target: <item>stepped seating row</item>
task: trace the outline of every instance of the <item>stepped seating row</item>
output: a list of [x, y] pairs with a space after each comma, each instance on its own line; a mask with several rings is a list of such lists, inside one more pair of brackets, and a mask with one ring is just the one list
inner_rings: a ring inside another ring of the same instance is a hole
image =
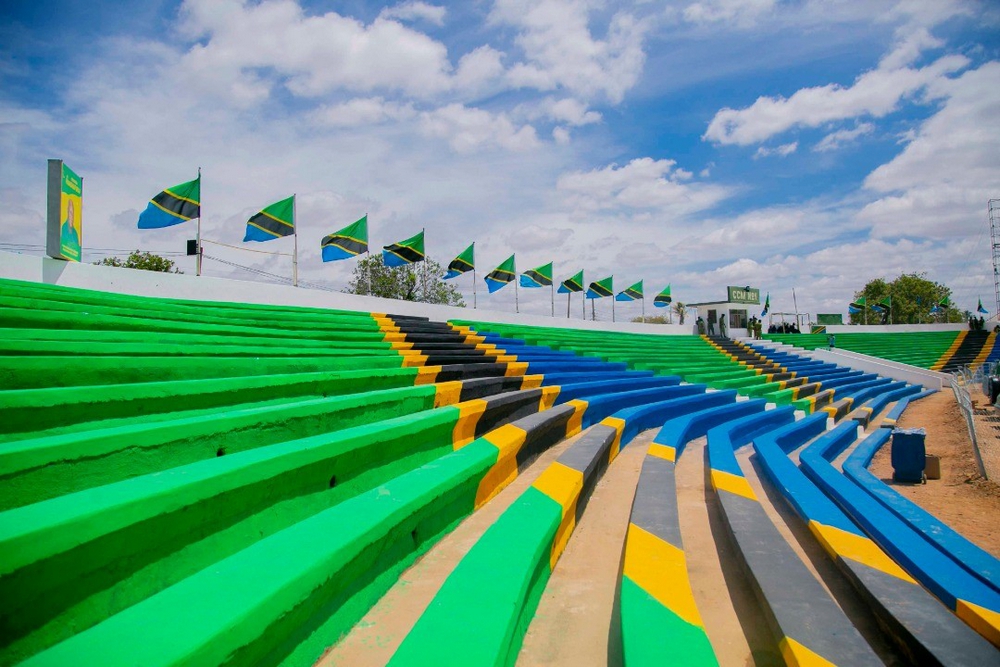
[[[953, 346], [963, 332], [947, 332], [865, 333], [840, 333], [836, 335], [836, 347], [851, 351], [930, 369], [944, 357], [950, 358]], [[828, 347], [827, 334], [765, 334], [763, 338], [810, 350]]]
[[[700, 434], [692, 425], [700, 420], [718, 427], [707, 431], [712, 484], [787, 664], [881, 664], [833, 600], [791, 553], [780, 548], [783, 542], [762, 511], [732, 452], [753, 440], [759, 456], [767, 454], [773, 468], [789, 468], [773, 481], [787, 491], [788, 478], [802, 475], [786, 454], [826, 431], [828, 418], [843, 419], [847, 412], [830, 409], [795, 423], [791, 407], [764, 412], [765, 400], [753, 399], [742, 403], [709, 408], [667, 422], [648, 451], [634, 502], [622, 574], [621, 599], [623, 649], [631, 664], [655, 664], [657, 656], [674, 655], [684, 648], [691, 664], [716, 664], [684, 573], [686, 560], [676, 518], [672, 468], [686, 441]], [[902, 652], [921, 664], [972, 664], [996, 659], [992, 601], [982, 596], [946, 607], [926, 593], [893, 558], [906, 562], [894, 551], [884, 552], [869, 536], [818, 489], [804, 496], [799, 479], [789, 497], [816, 537], [879, 616]], [[802, 372], [818, 377], [848, 403], [865, 407], [864, 422], [896, 400], [900, 406], [931, 393], [869, 374], [832, 368], [792, 354], [709, 341], [740, 364], [793, 380]], [[602, 353], [579, 332], [548, 338], [541, 332], [507, 326], [483, 325], [476, 329], [489, 339], [491, 330], [564, 347], [634, 363], [624, 352]], [[855, 433], [860, 422], [848, 419], [839, 431]], [[648, 563], [654, 559], [665, 575], [650, 577]], [[969, 553], [956, 549], [957, 560], [976, 563]], [[745, 392], [774, 398], [774, 390]], [[614, 334], [600, 333], [614, 347]], [[808, 386], [805, 380], [790, 388]], [[789, 576], [798, 583], [788, 587]]]
[[[312, 664], [356, 623], [418, 556], [512, 482], [539, 453], [569, 437], [577, 438], [477, 540], [393, 655], [393, 664], [492, 664], [512, 662], [550, 575], [603, 472], [641, 431], [661, 427], [646, 456], [628, 530], [621, 575], [622, 647], [631, 664], [658, 664], [681, 651], [695, 664], [717, 663], [688, 584], [673, 484], [673, 466], [690, 439], [725, 429], [729, 449], [787, 426], [801, 408], [818, 424], [845, 416], [833, 407], [841, 401], [885, 407], [888, 396], [911, 396], [911, 389], [790, 354], [767, 356], [756, 349], [692, 336], [668, 337], [447, 323], [375, 313], [146, 298], [0, 280], [0, 600], [0, 664]], [[864, 648], [827, 650], [824, 639], [775, 622], [775, 643], [796, 660], [866, 654]], [[734, 471], [711, 473], [718, 494], [741, 488]], [[969, 610], [993, 603], [970, 594], [960, 598]], [[765, 586], [761, 608], [781, 616]], [[979, 622], [989, 614], [962, 612], [964, 620]]]

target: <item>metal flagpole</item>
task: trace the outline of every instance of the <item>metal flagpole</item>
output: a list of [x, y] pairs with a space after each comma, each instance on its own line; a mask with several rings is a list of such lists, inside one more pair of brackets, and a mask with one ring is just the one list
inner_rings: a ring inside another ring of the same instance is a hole
[[199, 214], [197, 226], [197, 247], [196, 270], [196, 275], [201, 277], [202, 271], [202, 252], [201, 229], [202, 218], [203, 216], [201, 209], [202, 203], [200, 194], [201, 182], [201, 168], [200, 165], [198, 169], [199, 191]]
[[293, 235], [294, 239], [293, 258], [293, 286], [297, 287], [298, 283], [297, 266], [297, 250], [298, 246], [297, 239], [298, 241], [297, 232], [298, 227], [296, 195], [293, 192]]
[[612, 306], [613, 322], [615, 322], [616, 321], [615, 316], [615, 299], [613, 295], [612, 297]]
[[595, 303], [596, 299], [591, 299], [592, 307], [592, 321], [596, 321], [595, 307]]
[[643, 294], [642, 302], [642, 306], [641, 315], [642, 323], [645, 323], [644, 305], [645, 305], [644, 295]]
[[425, 252], [424, 254], [423, 263], [422, 298], [425, 303], [429, 303], [427, 296], [427, 266], [426, 245], [425, 228], [422, 228], [422, 234], [424, 237]]
[[366, 250], [367, 258], [365, 262], [367, 278], [367, 289], [366, 294], [371, 297], [372, 289], [372, 272], [371, 257], [370, 250]]
[[551, 295], [552, 317], [554, 317], [554, 306], [555, 290], [554, 281], [550, 284], [551, 290]]
[[571, 318], [570, 317], [570, 310], [571, 292], [567, 291], [567, 319]]
[[473, 289], [474, 309], [478, 308], [477, 307], [477, 300], [476, 271], [474, 267], [472, 271], [473, 285]]
[[583, 319], [585, 322], [586, 318], [586, 310], [585, 306], [586, 302], [586, 294], [582, 299], [582, 313]]
[[[519, 313], [518, 292], [518, 282], [515, 278], [514, 282], [515, 282], [515, 305], [516, 313]], [[516, 269], [515, 271], [515, 276], [516, 278]]]

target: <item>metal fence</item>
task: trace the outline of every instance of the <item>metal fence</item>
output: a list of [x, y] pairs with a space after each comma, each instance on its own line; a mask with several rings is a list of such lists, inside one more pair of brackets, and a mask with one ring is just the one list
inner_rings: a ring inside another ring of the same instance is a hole
[[1000, 480], [1000, 410], [989, 403], [991, 370], [984, 364], [973, 370], [963, 367], [953, 373], [951, 384], [957, 403], [963, 415], [972, 442], [975, 459], [980, 475], [987, 479]]

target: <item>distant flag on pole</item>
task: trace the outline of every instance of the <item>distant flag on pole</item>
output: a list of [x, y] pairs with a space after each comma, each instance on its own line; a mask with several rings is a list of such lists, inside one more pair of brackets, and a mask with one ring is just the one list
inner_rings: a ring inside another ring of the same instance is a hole
[[987, 315], [990, 313], [984, 307], [982, 303], [981, 298], [979, 298], [977, 310], [977, 312], [981, 314]]
[[368, 239], [367, 214], [360, 219], [348, 226], [323, 238], [321, 243], [322, 253], [322, 261], [327, 262], [348, 259], [368, 251]]
[[551, 286], [553, 283], [553, 261], [549, 263], [527, 271], [520, 276], [520, 286], [526, 288], [538, 288], [546, 286]]
[[881, 300], [877, 304], [873, 304], [872, 308], [878, 312], [882, 313], [887, 312], [891, 309], [891, 300], [892, 302], [891, 295], [886, 297]]
[[443, 275], [443, 279], [448, 280], [459, 276], [467, 272], [475, 269], [474, 250], [474, 242], [449, 263], [447, 274]]
[[264, 242], [287, 236], [293, 235], [295, 230], [294, 223], [294, 195], [288, 198], [267, 206], [248, 220], [244, 241]]
[[857, 312], [863, 311], [867, 304], [866, 297], [861, 297], [850, 303], [849, 306], [855, 308]]
[[621, 302], [629, 302], [642, 299], [643, 297], [643, 281], [641, 280], [615, 295], [615, 300]]
[[138, 229], [150, 229], [163, 228], [182, 223], [192, 219], [200, 217], [200, 175], [196, 179], [166, 189], [154, 196], [138, 219]]
[[573, 293], [585, 291], [582, 285], [584, 272], [582, 270], [569, 278], [561, 282], [560, 286], [557, 290], [558, 293]]
[[395, 243], [383, 247], [383, 262], [386, 267], [397, 267], [418, 262], [423, 261], [425, 257], [424, 244], [424, 231], [421, 232], [405, 240]]
[[487, 285], [489, 293], [493, 293], [504, 287], [509, 283], [513, 281], [516, 275], [515, 258], [515, 254], [511, 256], [488, 274], [484, 279]]
[[768, 292], [765, 302], [764, 307], [761, 313], [760, 317], [764, 318], [768, 314], [770, 307], [770, 303], [769, 294]]
[[594, 299], [607, 297], [614, 295], [613, 282], [613, 275], [599, 281], [595, 281], [590, 284], [587, 291], [586, 296], [587, 299]]
[[857, 307], [852, 303], [848, 305], [848, 310], [849, 314], [857, 314], [862, 312], [862, 309]]
[[665, 289], [660, 292], [654, 299], [654, 307], [667, 307], [672, 303], [671, 286], [668, 284]]

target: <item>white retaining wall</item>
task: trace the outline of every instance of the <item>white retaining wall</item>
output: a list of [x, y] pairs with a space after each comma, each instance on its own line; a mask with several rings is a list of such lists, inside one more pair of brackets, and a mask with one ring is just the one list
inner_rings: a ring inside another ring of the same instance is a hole
[[459, 319], [541, 326], [556, 326], [573, 329], [627, 332], [662, 335], [690, 335], [696, 333], [694, 323], [683, 325], [656, 325], [626, 322], [601, 322], [436, 305], [263, 283], [184, 274], [172, 274], [68, 262], [47, 258], [0, 252], [0, 278], [6, 278], [126, 294], [170, 298], [280, 305], [289, 305], [427, 317], [439, 321]]
[[802, 353], [819, 360], [840, 365], [867, 372], [876, 373], [882, 376], [904, 381], [913, 384], [918, 384], [930, 389], [940, 389], [949, 385], [952, 378], [950, 374], [921, 368], [903, 363], [888, 360], [841, 349], [829, 350], [818, 348], [811, 351], [802, 351]]

